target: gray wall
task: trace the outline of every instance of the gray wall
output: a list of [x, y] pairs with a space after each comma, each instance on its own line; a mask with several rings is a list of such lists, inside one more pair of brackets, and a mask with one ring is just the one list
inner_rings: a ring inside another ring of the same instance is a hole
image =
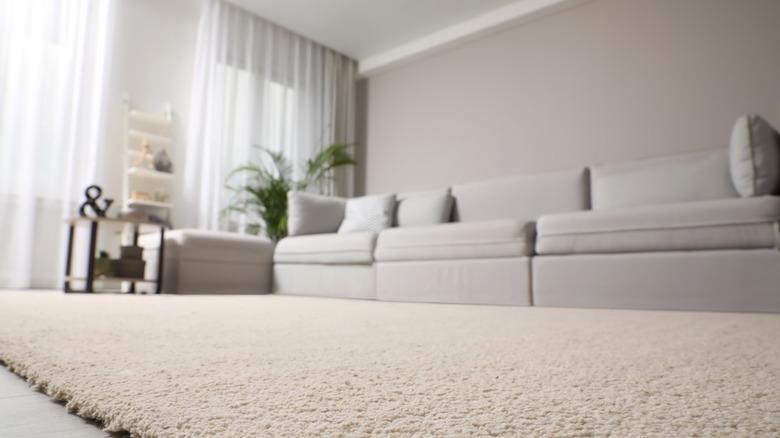
[[780, 0], [594, 0], [580, 6], [530, 22], [367, 79], [360, 86], [361, 115], [358, 191], [368, 193], [426, 188], [511, 174], [566, 169], [601, 162], [614, 162], [647, 156], [726, 146], [733, 121], [744, 112], [758, 112], [777, 125], [780, 120]]

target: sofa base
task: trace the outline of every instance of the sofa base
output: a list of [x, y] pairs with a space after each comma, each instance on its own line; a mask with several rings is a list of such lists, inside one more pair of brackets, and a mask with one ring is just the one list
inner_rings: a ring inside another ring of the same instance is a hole
[[276, 263], [274, 267], [273, 283], [274, 287], [274, 293], [288, 295], [297, 295], [368, 299], [376, 299], [374, 268], [370, 265], [332, 265], [310, 264], [282, 264]]
[[380, 262], [376, 264], [377, 274], [377, 300], [398, 301], [469, 304], [519, 305], [526, 306], [531, 304], [530, 283], [530, 258], [526, 257], [508, 258], [399, 262]]
[[[163, 286], [162, 292], [178, 294], [265, 294], [270, 293], [272, 267], [270, 263], [241, 263], [232, 261], [224, 262], [213, 260], [185, 260], [166, 257], [164, 261]], [[157, 278], [157, 249], [149, 249], [144, 257], [147, 261], [146, 278]]]
[[533, 301], [538, 306], [675, 310], [780, 312], [780, 250], [764, 250], [737, 250], [590, 255], [538, 256], [533, 258]]
[[[189, 229], [166, 231], [162, 291], [166, 293], [191, 294], [266, 294], [271, 292], [271, 280], [274, 245], [270, 240], [258, 237], [225, 232]], [[147, 261], [145, 278], [156, 278], [158, 270], [159, 236], [155, 233], [139, 235], [139, 245], [144, 246], [143, 257]], [[153, 291], [152, 286], [138, 284], [137, 290], [149, 292]]]

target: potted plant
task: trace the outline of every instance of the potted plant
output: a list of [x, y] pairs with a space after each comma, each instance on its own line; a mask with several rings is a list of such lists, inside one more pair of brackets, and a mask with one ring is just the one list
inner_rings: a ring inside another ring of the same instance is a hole
[[[262, 230], [274, 243], [287, 235], [287, 193], [291, 190], [306, 190], [316, 186], [318, 192], [322, 193], [322, 186], [333, 179], [333, 170], [343, 166], [354, 165], [355, 161], [349, 152], [351, 145], [340, 143], [336, 143], [325, 148], [305, 163], [305, 172], [302, 180], [296, 181], [292, 179], [292, 168], [282, 153], [260, 148], [269, 158], [269, 165], [251, 164], [238, 167], [229, 174], [226, 180], [226, 188], [233, 193], [230, 203], [222, 212], [228, 215], [233, 213], [245, 215], [250, 221], [246, 229], [250, 234], [259, 234]], [[236, 185], [232, 184], [238, 175], [243, 175], [241, 182]]]

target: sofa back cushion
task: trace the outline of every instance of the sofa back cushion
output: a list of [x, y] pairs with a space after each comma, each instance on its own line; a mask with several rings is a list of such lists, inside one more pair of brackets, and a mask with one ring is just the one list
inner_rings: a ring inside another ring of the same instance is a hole
[[289, 236], [325, 233], [334, 233], [339, 229], [344, 217], [346, 200], [342, 198], [325, 196], [295, 191], [289, 191], [288, 196], [288, 232]]
[[455, 200], [453, 219], [462, 222], [469, 222], [499, 219], [517, 219], [531, 222], [545, 214], [584, 210], [589, 209], [588, 169], [580, 169], [573, 171], [523, 175], [474, 183], [452, 186], [452, 194]]
[[453, 199], [449, 188], [417, 192], [409, 192], [397, 194], [397, 204], [394, 225], [398, 227], [409, 227], [434, 225], [449, 222], [452, 214]]
[[345, 209], [344, 218], [338, 230], [338, 233], [349, 233], [371, 231], [377, 233], [392, 226], [396, 202], [396, 194], [385, 194], [359, 197], [347, 199]]
[[600, 165], [591, 167], [591, 202], [593, 210], [601, 210], [634, 206], [731, 198], [738, 196], [731, 181], [728, 148], [717, 149], [613, 164]]
[[762, 196], [776, 194], [780, 189], [780, 134], [765, 120], [758, 115], [751, 114], [740, 117], [737, 121], [732, 131], [730, 146], [730, 156], [731, 176], [736, 190], [742, 197]]

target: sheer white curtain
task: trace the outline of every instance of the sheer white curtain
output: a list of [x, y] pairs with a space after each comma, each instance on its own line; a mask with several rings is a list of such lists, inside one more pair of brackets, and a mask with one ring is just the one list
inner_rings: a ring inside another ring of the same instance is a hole
[[[206, 1], [200, 21], [187, 141], [184, 190], [189, 226], [212, 229], [225, 228], [220, 214], [230, 197], [224, 187], [226, 175], [237, 166], [261, 159], [257, 145], [275, 151], [283, 151], [298, 175], [303, 163], [320, 149], [334, 142], [352, 143], [354, 139], [355, 61], [222, 0]], [[351, 172], [341, 172], [332, 188], [334, 192], [345, 195], [352, 194]]]
[[103, 82], [111, 0], [1, 0], [0, 5], [0, 287], [51, 287], [56, 285], [63, 271], [65, 227], [62, 219], [72, 214], [85, 186], [94, 182], [99, 151], [98, 145]]

